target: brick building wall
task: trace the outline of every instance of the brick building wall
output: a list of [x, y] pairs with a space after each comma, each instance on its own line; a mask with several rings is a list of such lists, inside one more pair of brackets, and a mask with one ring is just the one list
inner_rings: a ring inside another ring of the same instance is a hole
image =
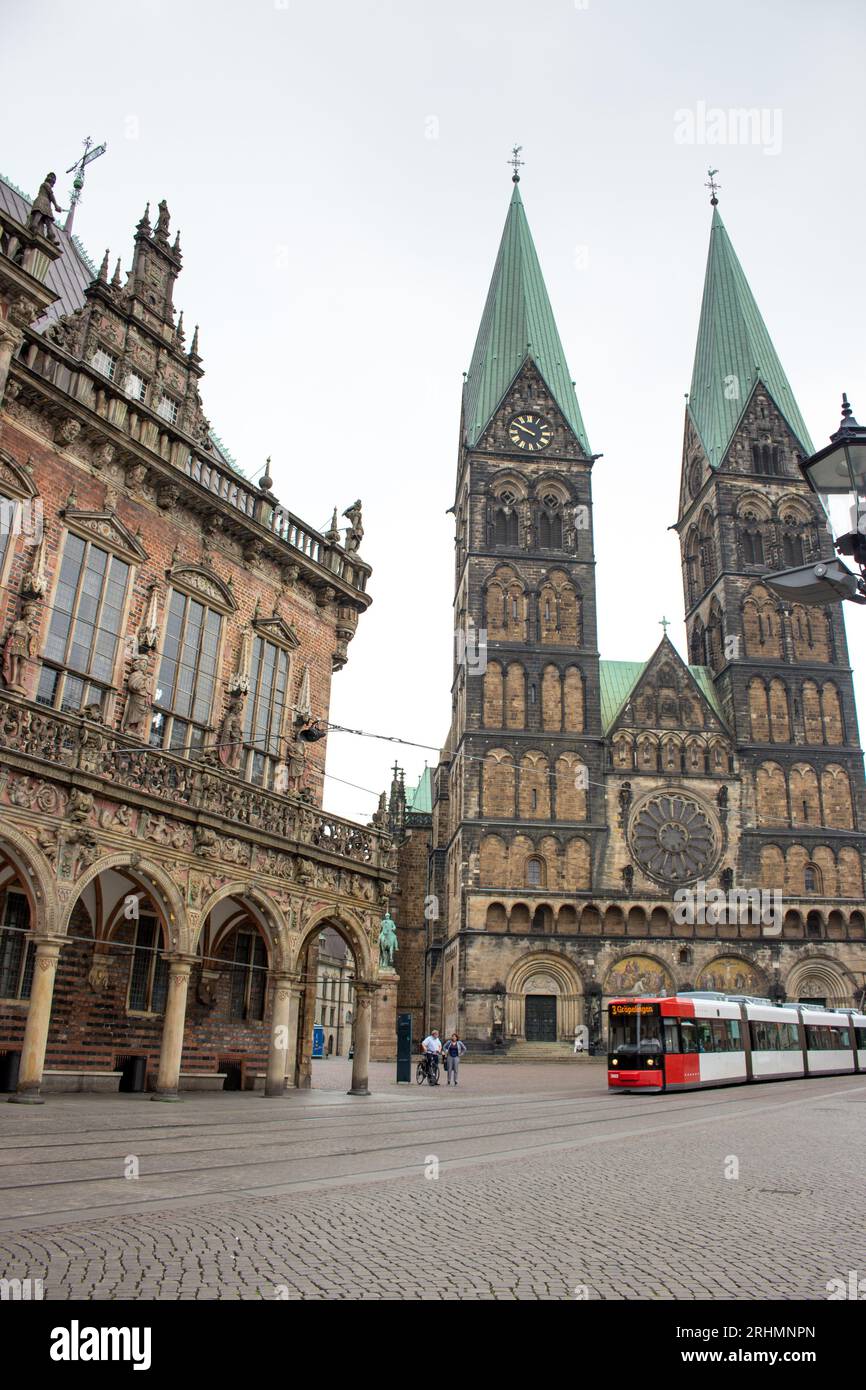
[[[44, 1059], [49, 1072], [114, 1070], [118, 1056], [141, 1053], [154, 1073], [163, 1035], [163, 1006], [145, 1012], [129, 1007], [134, 925], [122, 912], [130, 893], [159, 924], [154, 953], [191, 966], [181, 1069], [212, 1072], [231, 1058], [249, 1079], [266, 1064], [275, 976], [301, 993], [296, 1056], [299, 1082], [307, 1082], [315, 990], [315, 941], [321, 926], [332, 925], [350, 945], [358, 979], [376, 983], [376, 930], [389, 877], [387, 836], [321, 812], [326, 739], [304, 737], [313, 719], [327, 726], [332, 672], [344, 666], [359, 616], [369, 604], [359, 508], [348, 508], [349, 527], [318, 534], [278, 501], [265, 464], [256, 483], [237, 471], [203, 414], [198, 329], [188, 346], [171, 298], [182, 259], [163, 203], [155, 227], [145, 213], [136, 230], [131, 270], [108, 279], [106, 262], [88, 284], [80, 253], [61, 232], [41, 236], [28, 227], [28, 205], [4, 186], [0, 209], [0, 493], [34, 522], [0, 539], [0, 718], [4, 732], [0, 779], [0, 1054], [19, 1052], [28, 1008], [24, 976], [12, 969], [21, 929], [32, 944], [53, 933], [62, 941]], [[238, 935], [256, 940], [254, 1004], [231, 1002]], [[5, 914], [9, 895], [26, 898], [30, 927], [13, 926]], [[50, 281], [59, 256], [76, 272]]]

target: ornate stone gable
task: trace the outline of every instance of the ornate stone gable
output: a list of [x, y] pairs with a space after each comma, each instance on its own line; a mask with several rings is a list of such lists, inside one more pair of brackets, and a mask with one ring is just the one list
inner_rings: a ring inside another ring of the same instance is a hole
[[726, 728], [687, 666], [669, 640], [665, 637], [631, 691], [611, 729], [611, 734], [623, 729], [657, 729], [687, 733], [699, 730], [728, 736]]
[[13, 496], [33, 497], [37, 495], [37, 490], [32, 477], [28, 469], [20, 464], [5, 451], [0, 449], [0, 492]]
[[562, 414], [536, 365], [531, 361], [525, 361], [499, 406], [489, 425], [474, 448], [478, 450], [493, 450], [505, 453], [520, 461], [519, 466], [525, 466], [527, 459], [512, 443], [508, 430], [509, 423], [514, 416], [527, 411], [542, 415], [550, 427], [551, 441], [548, 447], [536, 456], [539, 462], [552, 456], [582, 459], [586, 457]]
[[230, 587], [214, 571], [202, 566], [181, 564], [172, 566], [166, 576], [170, 584], [204, 600], [224, 612], [234, 612], [238, 608]]
[[259, 635], [293, 651], [300, 646], [300, 641], [293, 626], [277, 614], [267, 617], [256, 616], [252, 624], [253, 630]]
[[138, 540], [112, 510], [90, 511], [67, 507], [61, 514], [68, 529], [86, 539], [91, 539], [109, 548], [129, 563], [141, 563], [147, 560], [147, 554]]

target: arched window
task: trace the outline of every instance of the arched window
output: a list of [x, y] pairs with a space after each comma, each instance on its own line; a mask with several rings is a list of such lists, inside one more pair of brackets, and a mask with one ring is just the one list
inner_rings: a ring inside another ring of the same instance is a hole
[[783, 518], [782, 549], [782, 555], [783, 563], [786, 568], [794, 568], [806, 564], [804, 541], [800, 524], [798, 518], [790, 514]]
[[806, 864], [804, 871], [804, 889], [806, 893], [822, 893], [822, 882], [820, 869], [816, 866], [812, 864]]
[[0, 999], [26, 999], [30, 998], [35, 960], [35, 953], [29, 933], [30, 913], [27, 897], [13, 887], [0, 895]]
[[560, 499], [554, 494], [548, 493], [543, 497], [539, 521], [539, 540], [541, 548], [548, 549], [562, 549], [563, 541], [563, 531]]
[[526, 886], [532, 888], [541, 887], [545, 886], [545, 866], [543, 860], [537, 857], [532, 857], [526, 861]]
[[693, 604], [698, 600], [701, 592], [699, 562], [699, 552], [697, 529], [693, 527], [690, 531], [687, 539], [685, 556], [686, 580], [689, 602]]
[[699, 548], [700, 563], [702, 584], [704, 589], [709, 588], [716, 576], [715, 550], [712, 533], [712, 519], [709, 513], [705, 512], [701, 519], [700, 525]]
[[743, 528], [741, 532], [741, 543], [744, 562], [748, 564], [764, 565], [764, 554], [763, 539], [757, 517], [754, 512], [750, 511], [745, 514]]
[[820, 913], [816, 911], [810, 911], [807, 917], [806, 929], [808, 937], [817, 938], [821, 938], [823, 934], [823, 922]]
[[264, 942], [258, 932], [239, 930], [235, 938], [230, 989], [230, 1019], [237, 1021], [261, 1021], [264, 1017], [264, 1012], [267, 976], [267, 951]]
[[517, 495], [512, 489], [505, 488], [498, 495], [496, 508], [494, 514], [493, 539], [495, 545], [517, 546], [519, 542], [519, 525], [516, 507]]

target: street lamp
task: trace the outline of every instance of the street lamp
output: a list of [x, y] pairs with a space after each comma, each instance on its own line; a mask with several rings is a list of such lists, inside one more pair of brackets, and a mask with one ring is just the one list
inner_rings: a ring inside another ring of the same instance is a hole
[[801, 472], [822, 503], [838, 553], [853, 558], [860, 572], [859, 576], [836, 558], [764, 576], [764, 584], [779, 596], [818, 606], [846, 600], [866, 605], [866, 428], [860, 426], [854, 417], [847, 396], [843, 394], [842, 421], [826, 447], [800, 463]]

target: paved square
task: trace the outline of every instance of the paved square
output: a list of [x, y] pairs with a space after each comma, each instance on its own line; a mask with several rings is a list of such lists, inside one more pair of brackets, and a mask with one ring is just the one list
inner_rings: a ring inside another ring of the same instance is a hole
[[826, 1281], [866, 1269], [862, 1143], [866, 1081], [844, 1077], [667, 1096], [608, 1096], [602, 1066], [464, 1064], [459, 1091], [393, 1084], [393, 1066], [374, 1066], [370, 1098], [347, 1098], [344, 1062], [318, 1063], [315, 1090], [272, 1101], [250, 1094], [191, 1095], [178, 1105], [154, 1105], [146, 1096], [58, 1097], [39, 1108], [4, 1107], [0, 1157], [0, 1278], [43, 1278], [46, 1298], [149, 1299], [414, 1298], [434, 1270], [446, 1297], [494, 1299], [827, 1298]]

